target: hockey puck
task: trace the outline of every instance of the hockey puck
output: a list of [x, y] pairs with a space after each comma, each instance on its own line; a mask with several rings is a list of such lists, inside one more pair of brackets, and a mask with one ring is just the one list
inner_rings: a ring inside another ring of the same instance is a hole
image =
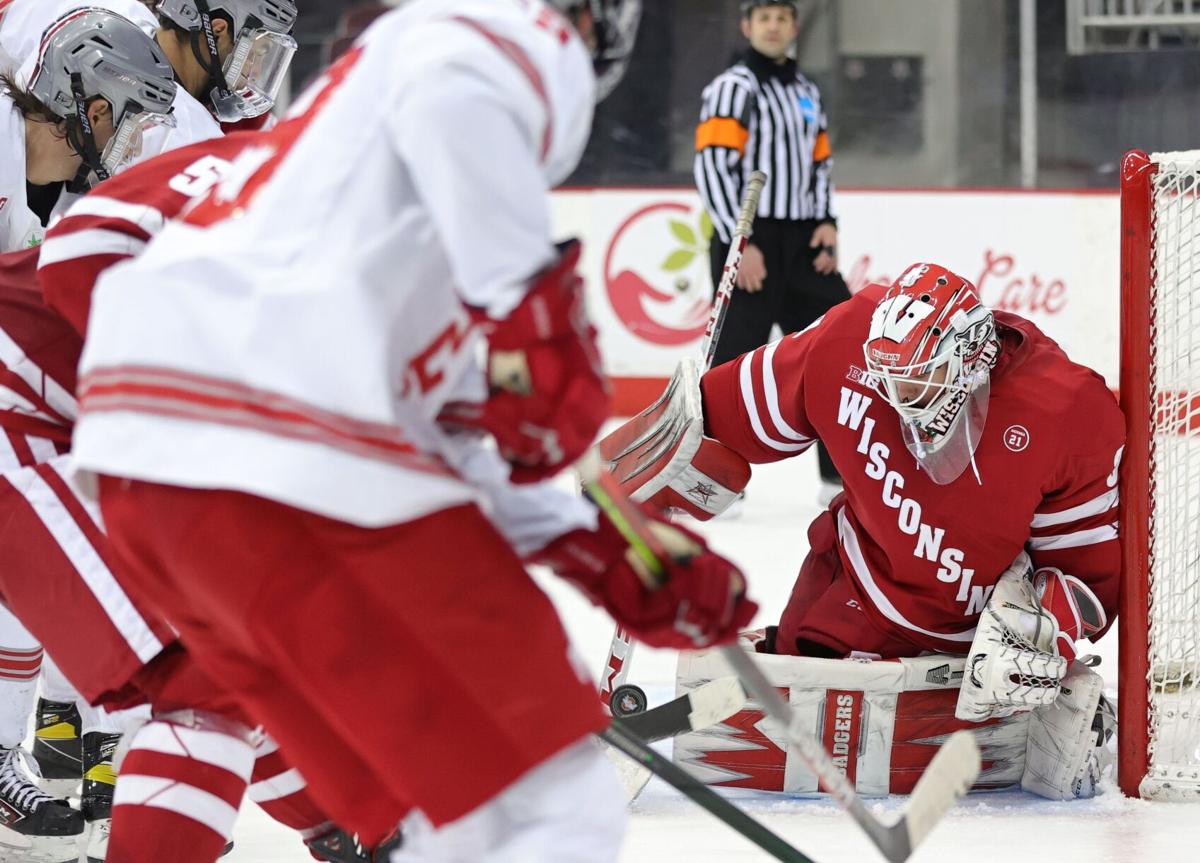
[[616, 688], [612, 693], [610, 703], [612, 715], [616, 718], [623, 718], [642, 713], [646, 711], [648, 702], [645, 693], [638, 685], [625, 684]]

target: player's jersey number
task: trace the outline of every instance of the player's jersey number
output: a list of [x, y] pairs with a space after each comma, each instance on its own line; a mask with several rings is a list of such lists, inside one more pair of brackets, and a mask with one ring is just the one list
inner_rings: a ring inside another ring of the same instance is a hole
[[241, 212], [248, 207], [259, 190], [266, 184], [301, 136], [345, 80], [362, 53], [362, 45], [349, 51], [330, 67], [311, 89], [308, 98], [296, 106], [286, 119], [270, 130], [263, 133], [254, 145], [246, 147], [234, 160], [226, 176], [185, 216], [184, 221], [190, 224], [207, 227]]

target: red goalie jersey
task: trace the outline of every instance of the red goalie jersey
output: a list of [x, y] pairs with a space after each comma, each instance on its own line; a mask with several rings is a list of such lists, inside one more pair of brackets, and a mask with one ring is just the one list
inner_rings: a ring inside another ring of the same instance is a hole
[[707, 372], [701, 382], [707, 433], [757, 464], [796, 456], [820, 437], [844, 478], [845, 491], [809, 529], [813, 548], [781, 624], [777, 651], [788, 653], [828, 650], [835, 656], [858, 650], [896, 657], [924, 649], [962, 654], [971, 643], [976, 621], [1000, 575], [1024, 548], [1036, 567], [1056, 567], [1091, 587], [1111, 621], [1118, 595], [1117, 470], [1124, 442], [1123, 417], [1100, 375], [1070, 361], [1058, 345], [1027, 320], [1002, 312], [993, 313], [1001, 352], [992, 372], [987, 416], [971, 467], [945, 485], [935, 484], [906, 447], [898, 414], [878, 393], [865, 367], [863, 346], [885, 287], [875, 285], [835, 308], [813, 326]]
[[231, 160], [254, 136], [246, 134], [208, 140], [169, 152], [120, 174], [79, 200], [47, 234], [41, 248], [0, 256], [0, 339], [6, 347], [0, 357], [0, 428], [4, 429], [16, 463], [28, 465], [40, 462], [53, 453], [39, 452], [51, 442], [61, 451], [69, 445], [77, 410], [75, 398], [76, 374], [95, 281], [104, 270], [138, 254], [167, 221], [177, 215], [195, 195], [203, 193], [216, 183]]

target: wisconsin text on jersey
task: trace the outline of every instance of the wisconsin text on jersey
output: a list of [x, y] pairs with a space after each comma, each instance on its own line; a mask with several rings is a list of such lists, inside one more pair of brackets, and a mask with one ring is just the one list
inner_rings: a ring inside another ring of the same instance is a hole
[[[939, 582], [949, 585], [958, 584], [955, 602], [966, 604], [962, 612], [964, 617], [975, 617], [983, 610], [993, 588], [971, 585], [976, 570], [964, 566], [965, 554], [961, 548], [943, 545], [946, 535], [945, 528], [928, 525], [922, 521], [921, 503], [900, 493], [905, 485], [905, 475], [888, 465], [891, 449], [885, 442], [872, 440], [876, 419], [866, 415], [874, 401], [872, 397], [843, 386], [840, 390], [840, 401], [837, 418], [838, 424], [853, 431], [861, 431], [857, 451], [868, 459], [862, 467], [867, 477], [881, 482], [881, 499], [885, 506], [897, 510], [897, 524], [902, 533], [916, 537], [912, 556], [939, 564], [936, 577]], [[894, 422], [894, 417], [888, 416], [886, 420]]]

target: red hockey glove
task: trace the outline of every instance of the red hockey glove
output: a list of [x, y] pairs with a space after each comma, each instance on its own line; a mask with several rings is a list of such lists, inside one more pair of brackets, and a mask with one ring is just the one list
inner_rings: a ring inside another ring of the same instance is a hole
[[655, 518], [650, 523], [658, 538], [677, 558], [666, 562], [666, 579], [658, 589], [648, 590], [638, 572], [643, 565], [621, 535], [603, 515], [596, 531], [576, 530], [561, 536], [534, 557], [534, 562], [550, 566], [558, 575], [577, 584], [595, 603], [606, 608], [616, 622], [628, 629], [637, 639], [650, 646], [683, 649], [701, 648], [733, 640], [740, 629], [749, 623], [759, 606], [745, 596], [745, 581], [737, 566], [708, 549], [702, 537]]
[[590, 444], [609, 413], [610, 395], [596, 343], [596, 330], [588, 323], [584, 309], [583, 282], [575, 270], [582, 250], [577, 240], [566, 245], [559, 261], [536, 277], [528, 294], [504, 321], [484, 321], [489, 343], [488, 372], [491, 394], [484, 404], [455, 403], [446, 407], [440, 417], [445, 423], [487, 431], [495, 438], [503, 455], [513, 466], [511, 480], [520, 484], [548, 478], [578, 458]]

